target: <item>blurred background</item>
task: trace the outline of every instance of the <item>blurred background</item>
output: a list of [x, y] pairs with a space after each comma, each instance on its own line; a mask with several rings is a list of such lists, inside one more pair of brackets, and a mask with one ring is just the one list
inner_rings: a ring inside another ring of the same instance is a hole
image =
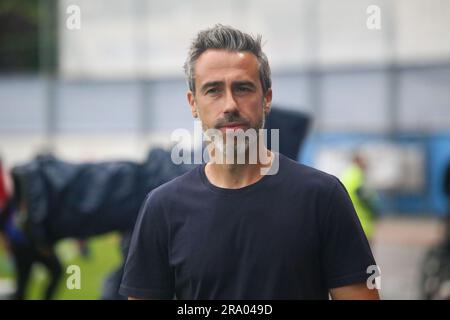
[[[13, 166], [32, 160], [37, 154], [50, 152], [65, 161], [88, 162], [123, 159], [143, 162], [150, 148], [171, 146], [170, 136], [173, 129], [184, 128], [193, 131], [194, 126], [186, 99], [186, 87], [182, 68], [190, 41], [199, 30], [219, 23], [231, 25], [253, 34], [261, 34], [273, 73], [273, 104], [278, 108], [301, 113], [312, 119], [308, 133], [296, 157], [298, 161], [343, 178], [356, 153], [364, 158], [364, 186], [376, 193], [371, 242], [381, 272], [381, 296], [385, 299], [423, 299], [425, 290], [441, 291], [433, 297], [450, 297], [450, 282], [442, 275], [450, 260], [446, 254], [430, 255], [445, 243], [448, 199], [443, 190], [445, 172], [450, 159], [450, 0], [276, 0], [196, 0], [190, 1], [164, 0], [1, 0], [0, 5], [0, 151], [7, 190], [11, 190], [11, 183], [6, 174]], [[79, 264], [87, 278], [79, 291], [66, 289], [64, 274], [54, 298], [99, 299], [102, 279], [120, 263], [117, 234], [111, 233], [86, 240], [90, 251], [89, 259], [82, 255], [77, 242], [68, 238], [58, 243], [57, 250], [64, 265]], [[4, 245], [0, 245], [0, 295], [14, 289], [14, 266]], [[46, 271], [37, 265], [33, 270], [28, 298], [36, 299], [46, 280]]]

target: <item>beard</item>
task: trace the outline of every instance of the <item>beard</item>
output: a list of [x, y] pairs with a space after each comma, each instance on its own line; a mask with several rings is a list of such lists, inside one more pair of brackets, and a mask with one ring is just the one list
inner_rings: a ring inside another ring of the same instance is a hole
[[[215, 158], [226, 159], [226, 164], [246, 163], [246, 157], [251, 147], [258, 152], [259, 130], [264, 128], [266, 115], [263, 111], [263, 115], [257, 123], [252, 123], [247, 119], [243, 117], [238, 112], [227, 114], [222, 118], [215, 122], [211, 130], [202, 123], [204, 133], [211, 143], [213, 150], [213, 154]], [[239, 123], [246, 129], [237, 129], [236, 131], [227, 129], [224, 135], [219, 129], [231, 123]], [[244, 162], [243, 162], [238, 160], [244, 158]]]

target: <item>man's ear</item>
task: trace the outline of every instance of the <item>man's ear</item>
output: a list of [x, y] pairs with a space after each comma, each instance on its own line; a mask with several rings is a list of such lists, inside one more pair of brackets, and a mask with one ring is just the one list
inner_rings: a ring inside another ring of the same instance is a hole
[[197, 119], [198, 115], [196, 104], [195, 97], [192, 91], [189, 90], [187, 93], [187, 97], [189, 105], [190, 105], [191, 111], [192, 114], [195, 119], [196, 117]]
[[272, 90], [273, 89], [269, 88], [266, 93], [264, 98], [263, 105], [264, 112], [266, 115], [269, 114], [271, 106], [272, 100]]

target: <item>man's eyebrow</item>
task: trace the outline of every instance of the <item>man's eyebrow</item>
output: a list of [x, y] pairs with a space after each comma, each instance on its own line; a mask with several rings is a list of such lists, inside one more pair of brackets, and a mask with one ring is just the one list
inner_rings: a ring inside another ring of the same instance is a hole
[[224, 86], [223, 85], [224, 83], [220, 81], [210, 81], [212, 82], [208, 82], [202, 85], [200, 89], [201, 92], [204, 92], [208, 89], [212, 87]]

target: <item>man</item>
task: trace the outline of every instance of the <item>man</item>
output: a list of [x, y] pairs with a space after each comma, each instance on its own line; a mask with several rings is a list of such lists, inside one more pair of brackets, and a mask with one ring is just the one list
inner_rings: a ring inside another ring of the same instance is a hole
[[[144, 202], [135, 227], [126, 264], [120, 293], [130, 298], [159, 299], [287, 299], [328, 299], [330, 294], [333, 299], [378, 299], [378, 293], [366, 286], [368, 266], [375, 264], [371, 251], [348, 195], [337, 178], [297, 163], [284, 156], [260, 147], [256, 164], [249, 161], [242, 164], [216, 161], [220, 155], [228, 155], [232, 141], [227, 134], [222, 143], [215, 141], [209, 145], [210, 161], [152, 191]], [[209, 135], [208, 131], [227, 133], [241, 130], [257, 130], [262, 128], [272, 100], [270, 69], [266, 56], [261, 50], [261, 40], [230, 27], [218, 25], [199, 33], [193, 42], [185, 66], [189, 89], [187, 96], [193, 116], [201, 120], [204, 131]], [[246, 159], [255, 143], [246, 143], [244, 148]], [[236, 146], [234, 160], [242, 148]]]

